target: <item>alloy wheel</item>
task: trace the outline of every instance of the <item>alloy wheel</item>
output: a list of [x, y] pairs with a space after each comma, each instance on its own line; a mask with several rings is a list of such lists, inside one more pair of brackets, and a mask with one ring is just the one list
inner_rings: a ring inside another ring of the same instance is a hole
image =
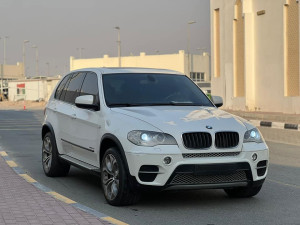
[[44, 168], [47, 172], [49, 171], [51, 167], [52, 157], [52, 146], [51, 142], [50, 137], [46, 136], [44, 139], [43, 144], [43, 150], [42, 159]]
[[118, 194], [119, 190], [119, 167], [116, 158], [111, 154], [107, 154], [103, 162], [102, 171], [102, 182], [104, 190], [105, 196], [110, 200], [114, 200]]

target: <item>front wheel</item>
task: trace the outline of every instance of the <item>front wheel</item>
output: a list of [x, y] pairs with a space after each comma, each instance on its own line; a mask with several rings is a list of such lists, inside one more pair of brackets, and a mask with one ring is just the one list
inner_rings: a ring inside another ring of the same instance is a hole
[[139, 201], [140, 196], [140, 192], [130, 184], [129, 179], [129, 175], [125, 169], [124, 163], [117, 149], [115, 148], [109, 148], [105, 153], [102, 160], [101, 167], [101, 182], [104, 195], [108, 203], [115, 206], [128, 205], [134, 204]]
[[45, 174], [50, 177], [62, 176], [66, 176], [68, 173], [70, 169], [70, 165], [64, 162], [60, 161], [58, 152], [57, 147], [55, 143], [54, 137], [51, 132], [49, 132], [44, 136], [43, 140], [42, 151], [42, 163]]
[[225, 189], [224, 190], [227, 194], [229, 197], [238, 198], [247, 198], [252, 197], [258, 194], [262, 187], [262, 185], [260, 185], [258, 186], [240, 187], [239, 188]]

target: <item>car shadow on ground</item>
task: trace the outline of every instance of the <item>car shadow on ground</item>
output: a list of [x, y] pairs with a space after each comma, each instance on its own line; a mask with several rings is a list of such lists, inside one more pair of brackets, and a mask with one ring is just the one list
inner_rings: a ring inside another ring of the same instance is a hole
[[[232, 202], [239, 202], [244, 203], [246, 202], [255, 204], [260, 201], [259, 194], [257, 197], [246, 199], [239, 199], [229, 198], [226, 194], [222, 189], [214, 189], [208, 190], [205, 189], [201, 190], [174, 190], [170, 191], [166, 190], [162, 191], [143, 191], [140, 201], [136, 205], [124, 207], [131, 209], [148, 208], [156, 207], [161, 208], [169, 207], [167, 208], [176, 208], [181, 207], [184, 205], [188, 205], [188, 207], [196, 206], [201, 208], [201, 204], [203, 207], [219, 205], [219, 207], [232, 204]], [[101, 185], [100, 177], [88, 172], [84, 171], [74, 168], [72, 168], [68, 176], [60, 179], [66, 179], [83, 187], [88, 187], [89, 192], [95, 192], [95, 198], [99, 199], [102, 203], [107, 204], [105, 200], [103, 195], [103, 191]]]

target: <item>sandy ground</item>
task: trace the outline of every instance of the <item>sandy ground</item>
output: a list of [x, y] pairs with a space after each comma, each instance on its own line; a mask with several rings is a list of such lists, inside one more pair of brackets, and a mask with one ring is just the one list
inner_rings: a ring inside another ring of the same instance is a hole
[[34, 110], [43, 109], [45, 108], [46, 102], [42, 101], [43, 102], [24, 101], [15, 102], [11, 101], [4, 101], [0, 102], [0, 110], [24, 110], [24, 106], [26, 111], [28, 109]]

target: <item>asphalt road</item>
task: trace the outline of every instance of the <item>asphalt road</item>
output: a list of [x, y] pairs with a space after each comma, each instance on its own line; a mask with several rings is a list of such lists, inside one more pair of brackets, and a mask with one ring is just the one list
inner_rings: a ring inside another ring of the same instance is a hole
[[25, 171], [42, 184], [80, 203], [113, 217], [130, 224], [190, 224], [218, 225], [229, 224], [264, 224], [286, 224], [300, 224], [300, 146], [268, 142], [270, 149], [270, 164], [268, 177], [261, 191], [256, 197], [248, 199], [229, 199], [222, 190], [180, 191], [149, 193], [143, 197], [137, 205], [125, 207], [112, 207], [106, 203], [100, 186], [99, 178], [72, 167], [69, 176], [61, 178], [49, 178], [44, 175], [41, 163], [41, 140], [40, 133], [43, 116], [42, 111], [21, 111], [1, 110], [0, 115], [0, 149], [7, 151], [9, 155]]

